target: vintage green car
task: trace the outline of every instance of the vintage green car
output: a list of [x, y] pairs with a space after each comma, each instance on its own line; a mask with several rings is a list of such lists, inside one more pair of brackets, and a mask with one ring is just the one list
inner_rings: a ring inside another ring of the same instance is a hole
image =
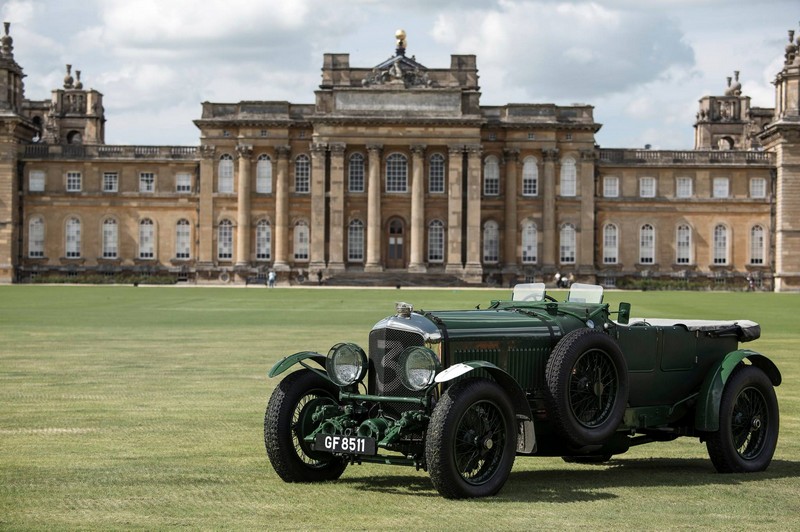
[[276, 386], [267, 406], [264, 427], [265, 449], [274, 470], [286, 482], [312, 482], [338, 479], [348, 464], [367, 462], [407, 465], [428, 471], [435, 488], [447, 499], [495, 495], [508, 480], [516, 455], [559, 456], [570, 462], [603, 462], [635, 445], [691, 437], [705, 441], [710, 458], [718, 472], [754, 472], [766, 470], [775, 451], [779, 428], [779, 411], [774, 387], [782, 381], [777, 365], [763, 355], [737, 345], [760, 337], [760, 328], [755, 322], [630, 318], [630, 305], [622, 302], [614, 313], [603, 302], [603, 287], [574, 283], [564, 303], [546, 295], [544, 284], [517, 285], [510, 301], [494, 301], [485, 309], [453, 311], [416, 311], [406, 303], [397, 304], [396, 314], [377, 323], [370, 332], [368, 354], [354, 343], [338, 343], [325, 355], [305, 350], [282, 359], [268, 372], [272, 378], [299, 364], [303, 368], [289, 374]]

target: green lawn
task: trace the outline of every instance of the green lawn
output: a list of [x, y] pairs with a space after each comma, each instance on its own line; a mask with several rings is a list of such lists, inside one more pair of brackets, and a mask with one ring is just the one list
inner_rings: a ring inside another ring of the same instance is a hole
[[454, 502], [438, 497], [426, 474], [409, 468], [371, 465], [349, 467], [339, 482], [320, 485], [288, 485], [278, 479], [265, 457], [262, 430], [264, 406], [276, 382], [265, 375], [278, 357], [311, 348], [324, 352], [337, 341], [354, 341], [366, 347], [368, 331], [377, 320], [393, 312], [394, 301], [403, 300], [425, 309], [468, 308], [510, 295], [508, 291], [448, 290], [381, 290], [0, 286], [0, 529], [200, 528], [303, 529], [487, 529], [640, 528], [797, 529], [800, 512], [800, 399], [797, 382], [800, 372], [800, 295], [749, 293], [608, 293], [605, 298], [614, 306], [623, 300], [633, 303], [633, 316], [736, 319], [745, 318], [762, 323], [762, 339], [747, 346], [770, 356], [782, 370], [784, 384], [777, 389], [781, 411], [781, 433], [775, 458], [767, 473], [747, 475], [715, 474], [703, 445], [691, 439], [639, 447], [603, 466], [576, 465], [549, 458], [519, 458], [504, 489], [495, 498]]

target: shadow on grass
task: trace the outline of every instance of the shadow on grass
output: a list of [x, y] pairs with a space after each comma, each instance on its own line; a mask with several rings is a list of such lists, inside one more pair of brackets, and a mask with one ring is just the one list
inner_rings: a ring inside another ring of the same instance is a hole
[[[768, 470], [762, 473], [740, 474], [718, 474], [707, 459], [612, 459], [609, 463], [593, 466], [568, 466], [564, 468], [538, 471], [513, 471], [504, 487], [498, 495], [486, 500], [492, 503], [503, 502], [539, 502], [568, 503], [615, 499], [618, 495], [609, 491], [618, 488], [657, 487], [733, 486], [776, 479], [800, 477], [800, 462], [773, 460]], [[419, 476], [390, 474], [357, 478], [344, 478], [337, 481], [365, 491], [428, 497], [438, 497], [428, 478]], [[534, 459], [517, 457], [519, 461]]]

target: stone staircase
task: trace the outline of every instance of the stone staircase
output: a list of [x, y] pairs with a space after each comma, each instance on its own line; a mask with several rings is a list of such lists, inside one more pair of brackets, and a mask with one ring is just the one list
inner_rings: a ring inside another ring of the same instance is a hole
[[453, 275], [442, 273], [411, 273], [404, 270], [388, 270], [380, 272], [351, 271], [336, 273], [324, 279], [323, 284], [327, 286], [352, 286], [356, 287], [365, 286], [406, 288], [421, 287], [457, 287], [476, 286], [468, 284], [458, 277]]

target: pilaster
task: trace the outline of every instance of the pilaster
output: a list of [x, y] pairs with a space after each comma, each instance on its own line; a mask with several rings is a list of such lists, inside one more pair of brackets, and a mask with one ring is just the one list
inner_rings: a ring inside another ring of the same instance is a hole
[[425, 272], [424, 253], [424, 175], [425, 145], [411, 145], [412, 157], [411, 215], [411, 237], [410, 260], [408, 268], [410, 272]]
[[381, 258], [381, 183], [380, 179], [382, 163], [382, 145], [368, 145], [368, 185], [367, 194], [368, 198], [367, 221], [367, 260], [365, 264], [365, 271], [372, 272], [382, 271]]
[[463, 274], [462, 243], [462, 193], [463, 156], [464, 146], [449, 146], [448, 175], [448, 227], [446, 272], [459, 275]]
[[330, 147], [330, 207], [329, 232], [330, 237], [329, 246], [328, 271], [340, 271], [345, 269], [344, 258], [344, 230], [345, 226], [344, 211], [345, 171], [344, 156], [346, 143], [332, 143]]
[[275, 229], [275, 254], [274, 269], [277, 271], [288, 271], [290, 268], [288, 262], [288, 247], [289, 219], [288, 212], [289, 208], [288, 179], [289, 168], [290, 146], [279, 146], [276, 148], [277, 158], [277, 170], [275, 194], [276, 200]]
[[467, 261], [464, 273], [464, 281], [477, 283], [482, 282], [482, 276], [481, 215], [481, 180], [482, 168], [481, 161], [482, 147], [478, 145], [471, 145], [466, 147], [468, 155], [467, 178], [467, 214], [466, 218], [467, 228]]
[[594, 228], [595, 224], [595, 151], [591, 149], [582, 149], [580, 153], [580, 188], [581, 216], [579, 247], [577, 261], [578, 272], [585, 275], [593, 275], [595, 270], [594, 266], [595, 234]]
[[505, 226], [503, 262], [505, 271], [515, 272], [517, 264], [518, 217], [517, 211], [518, 191], [518, 167], [519, 149], [506, 149], [504, 152], [504, 159], [506, 175], [505, 184]]
[[216, 170], [216, 148], [212, 145], [201, 145], [200, 150], [201, 159], [200, 166], [198, 229], [197, 227], [199, 245], [198, 254], [198, 268], [210, 268], [213, 264], [213, 243], [214, 239], [213, 228], [214, 219], [213, 214], [214, 203], [213, 192], [214, 174]]
[[236, 149], [238, 160], [237, 221], [236, 267], [247, 267], [250, 262], [250, 220], [251, 206], [250, 202], [251, 164], [251, 159], [253, 152], [253, 145], [238, 145]]
[[325, 256], [325, 229], [326, 225], [325, 202], [326, 164], [327, 144], [321, 143], [312, 143], [311, 148], [312, 161], [311, 174], [311, 214], [310, 257], [309, 269], [314, 273], [325, 269], [326, 265]]
[[557, 241], [556, 234], [555, 201], [556, 195], [555, 164], [558, 158], [558, 149], [553, 148], [542, 150], [544, 162], [544, 173], [542, 186], [543, 202], [542, 254], [542, 264], [545, 272], [555, 271], [556, 267], [556, 253]]

